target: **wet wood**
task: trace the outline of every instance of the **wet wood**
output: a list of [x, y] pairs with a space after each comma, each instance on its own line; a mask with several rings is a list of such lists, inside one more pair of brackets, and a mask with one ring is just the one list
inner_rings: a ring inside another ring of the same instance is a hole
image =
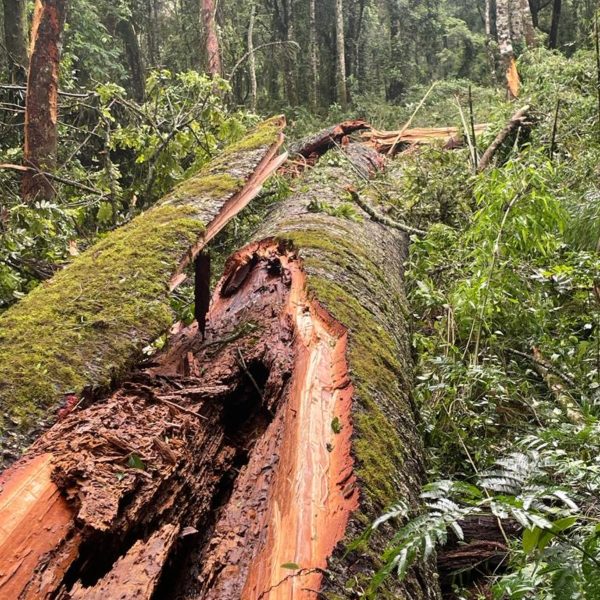
[[[23, 482], [36, 475], [30, 461], [46, 460], [41, 485], [46, 494], [24, 501], [29, 512], [45, 510], [47, 493], [59, 491], [65, 509], [54, 530], [36, 530], [15, 598], [119, 597], [239, 600], [315, 600], [327, 592], [349, 600], [355, 593], [344, 584], [356, 573], [371, 573], [391, 532], [384, 527], [372, 537], [376, 548], [346, 555], [343, 547], [394, 498], [416, 505], [424, 473], [416, 407], [411, 403], [411, 358], [402, 276], [408, 241], [406, 234], [362, 216], [356, 221], [309, 209], [316, 197], [336, 206], [348, 201], [345, 190], [382, 164], [380, 154], [364, 146], [345, 146], [345, 166], [319, 165], [309, 174], [301, 191], [282, 202], [251, 244], [231, 256], [206, 316], [206, 337], [196, 323], [171, 335], [167, 349], [153, 357], [101, 402], [72, 412], [46, 433], [5, 477]], [[416, 565], [402, 583], [390, 579], [390, 593], [416, 600], [438, 599], [432, 561]], [[18, 556], [8, 550], [6, 573], [18, 566]], [[8, 512], [0, 512], [0, 530], [7, 529]], [[381, 481], [382, 460], [392, 475]]]

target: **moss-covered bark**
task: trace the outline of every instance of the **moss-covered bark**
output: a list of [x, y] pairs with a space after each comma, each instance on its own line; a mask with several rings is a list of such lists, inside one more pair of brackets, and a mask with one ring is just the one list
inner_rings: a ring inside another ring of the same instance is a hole
[[[354, 393], [353, 402], [353, 451], [361, 495], [360, 506], [347, 531], [347, 541], [354, 539], [388, 506], [401, 499], [416, 506], [424, 472], [421, 441], [418, 430], [418, 414], [411, 398], [413, 372], [407, 316], [408, 311], [403, 289], [403, 266], [407, 255], [408, 241], [406, 234], [371, 221], [357, 206], [355, 211], [349, 210], [345, 186], [363, 182], [347, 158], [338, 153], [338, 159], [319, 164], [302, 182], [301, 191], [282, 204], [260, 232], [260, 237], [271, 236], [290, 241], [303, 260], [310, 295], [348, 330], [348, 361]], [[345, 554], [342, 547], [330, 564], [336, 580], [328, 584], [329, 598], [353, 598], [356, 591], [368, 586], [370, 576], [378, 566], [378, 554], [384, 548], [389, 531], [382, 530], [375, 537], [371, 549]], [[417, 566], [401, 584], [391, 578], [376, 597], [414, 600], [437, 598], [438, 589], [432, 564]]]
[[104, 387], [125, 371], [140, 355], [145, 346], [168, 329], [174, 317], [169, 300], [169, 283], [193, 248], [198, 249], [206, 239], [206, 233], [218, 219], [220, 228], [223, 211], [238, 211], [232, 204], [248, 184], [256, 184], [252, 177], [259, 166], [281, 142], [282, 118], [275, 118], [266, 122], [227, 150], [200, 173], [180, 186], [156, 206], [98, 242], [51, 279], [34, 290], [23, 300], [0, 316], [0, 463], [20, 452], [40, 425], [53, 420], [65, 394], [80, 394], [86, 388]]

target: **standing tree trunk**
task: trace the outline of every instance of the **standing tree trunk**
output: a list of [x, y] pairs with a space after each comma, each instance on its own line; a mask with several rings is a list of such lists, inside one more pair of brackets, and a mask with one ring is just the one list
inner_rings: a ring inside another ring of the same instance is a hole
[[553, 5], [551, 28], [549, 38], [549, 46], [551, 49], [555, 49], [558, 47], [559, 35], [559, 29], [561, 14], [562, 4], [562, 0], [554, 0]]
[[505, 75], [508, 96], [512, 99], [518, 97], [520, 88], [520, 79], [517, 71], [516, 60], [513, 45], [511, 27], [511, 0], [496, 0], [496, 21], [502, 68]]
[[217, 34], [215, 8], [213, 0], [201, 0], [201, 16], [204, 29], [206, 56], [208, 73], [213, 77], [221, 76], [222, 70], [219, 42]]
[[31, 54], [28, 74], [25, 123], [24, 163], [35, 170], [24, 173], [22, 184], [22, 195], [27, 202], [36, 199], [52, 199], [56, 192], [49, 179], [37, 171], [52, 171], [56, 165], [58, 141], [58, 92], [61, 40], [66, 14], [67, 0], [36, 0], [31, 36]]
[[[284, 58], [284, 74], [285, 92], [289, 106], [296, 106], [297, 104], [296, 65], [290, 54], [292, 44], [288, 44]], [[285, 42], [294, 42], [294, 12], [292, 0], [284, 0], [283, 7], [283, 14], [285, 33]]]
[[533, 20], [533, 15], [530, 7], [529, 0], [521, 0], [521, 11], [524, 35], [526, 45], [530, 47], [534, 45], [536, 41], [535, 28]]
[[117, 25], [117, 29], [124, 43], [127, 60], [132, 84], [133, 96], [138, 103], [142, 103], [145, 98], [145, 71], [140, 46], [134, 26], [129, 20], [122, 19]]
[[344, 27], [344, 17], [343, 0], [335, 0], [336, 41], [337, 66], [336, 71], [336, 77], [337, 99], [342, 108], [346, 108], [348, 103], [347, 87], [346, 80], [345, 46]]
[[4, 20], [5, 42], [7, 54], [9, 81], [13, 84], [24, 84], [27, 79], [28, 61], [29, 63], [27, 36], [27, 0], [3, 0], [4, 10]]
[[256, 111], [257, 101], [257, 89], [256, 66], [256, 58], [254, 52], [254, 41], [253, 41], [256, 7], [255, 3], [253, 1], [251, 8], [250, 20], [249, 22], [247, 39], [249, 72], [250, 84], [250, 108], [252, 111]]
[[318, 106], [318, 56], [317, 41], [316, 18], [316, 0], [309, 0], [309, 50], [310, 72], [309, 95], [309, 103], [312, 111], [316, 111]]

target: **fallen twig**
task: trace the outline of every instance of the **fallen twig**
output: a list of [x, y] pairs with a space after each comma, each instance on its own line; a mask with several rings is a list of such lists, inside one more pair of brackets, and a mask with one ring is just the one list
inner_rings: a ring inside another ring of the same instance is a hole
[[476, 171], [481, 172], [487, 168], [498, 150], [504, 142], [510, 133], [521, 127], [524, 123], [531, 107], [527, 105], [514, 114], [504, 128], [500, 132], [493, 141], [482, 156]]
[[376, 212], [371, 206], [362, 199], [356, 190], [349, 187], [346, 189], [354, 201], [371, 217], [371, 219], [382, 224], [405, 232], [411, 234], [422, 236], [426, 235], [426, 231], [416, 228], [410, 226], [391, 219], [386, 216]]

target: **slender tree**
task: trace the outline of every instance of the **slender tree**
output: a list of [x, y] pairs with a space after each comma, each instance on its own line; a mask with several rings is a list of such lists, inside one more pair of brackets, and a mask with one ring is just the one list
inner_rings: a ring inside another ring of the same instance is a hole
[[257, 97], [256, 59], [254, 52], [254, 39], [253, 41], [255, 18], [256, 10], [256, 6], [253, 1], [251, 7], [250, 19], [248, 29], [247, 41], [250, 85], [250, 107], [252, 111], [256, 111]]
[[3, 0], [4, 10], [4, 21], [5, 41], [7, 56], [9, 81], [14, 84], [25, 84], [27, 77], [28, 60], [27, 35], [27, 0]]
[[143, 59], [136, 31], [132, 22], [127, 19], [121, 19], [117, 26], [118, 32], [124, 43], [125, 50], [130, 73], [133, 93], [134, 98], [139, 102], [143, 102], [145, 95], [145, 76]]
[[337, 64], [336, 74], [337, 84], [337, 100], [344, 109], [347, 105], [348, 101], [346, 78], [345, 49], [344, 24], [344, 13], [343, 0], [336, 0], [335, 9], [336, 31], [336, 42]]
[[554, 0], [553, 3], [551, 26], [549, 38], [549, 46], [551, 49], [555, 49], [558, 47], [559, 35], [559, 28], [561, 16], [562, 6], [562, 0]]
[[318, 56], [317, 39], [316, 16], [316, 0], [309, 0], [309, 50], [310, 72], [309, 97], [309, 103], [312, 109], [316, 110], [318, 103]]
[[25, 200], [49, 199], [54, 196], [54, 188], [50, 181], [40, 172], [51, 171], [55, 168], [58, 142], [58, 88], [61, 41], [67, 6], [67, 0], [36, 0], [31, 36], [31, 54], [28, 74], [25, 121], [24, 163], [33, 169], [25, 173], [22, 183], [22, 194]]
[[219, 42], [216, 27], [215, 6], [213, 0], [201, 0], [201, 16], [204, 29], [207, 71], [213, 77], [222, 75], [222, 69]]

